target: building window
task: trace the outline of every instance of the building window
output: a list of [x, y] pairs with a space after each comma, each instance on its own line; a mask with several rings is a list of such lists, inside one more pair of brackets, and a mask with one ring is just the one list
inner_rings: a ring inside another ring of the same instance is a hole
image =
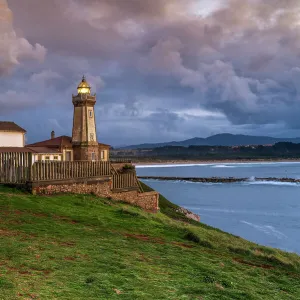
[[50, 160], [50, 156], [45, 156], [45, 160]]
[[92, 110], [89, 110], [89, 117], [92, 118], [93, 117], [93, 113]]
[[58, 156], [54, 156], [54, 160], [58, 160]]
[[95, 158], [95, 152], [92, 152], [92, 159], [94, 162]]
[[105, 152], [103, 151], [101, 151], [101, 160], [104, 160], [105, 158]]

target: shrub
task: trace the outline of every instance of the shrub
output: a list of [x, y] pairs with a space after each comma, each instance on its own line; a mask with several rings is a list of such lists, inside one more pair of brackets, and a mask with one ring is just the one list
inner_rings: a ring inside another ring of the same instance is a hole
[[85, 283], [88, 284], [92, 284], [96, 279], [94, 276], [90, 276], [86, 278]]
[[130, 170], [135, 170], [135, 166], [131, 164], [125, 164], [122, 169], [125, 171]]
[[195, 233], [191, 231], [187, 231], [187, 232], [184, 237], [186, 239], [193, 242], [198, 243], [200, 242], [200, 238]]

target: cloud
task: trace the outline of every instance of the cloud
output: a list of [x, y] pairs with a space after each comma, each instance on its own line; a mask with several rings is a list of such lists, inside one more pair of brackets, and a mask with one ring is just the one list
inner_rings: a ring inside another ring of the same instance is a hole
[[44, 60], [46, 53], [46, 49], [41, 45], [37, 43], [35, 45], [31, 45], [25, 38], [17, 36], [17, 35], [13, 28], [12, 23], [12, 12], [8, 7], [7, 0], [0, 0], [0, 76], [10, 73], [22, 60], [32, 59], [37, 60], [41, 62]]
[[7, 114], [11, 114], [15, 112], [22, 111], [22, 110], [35, 107], [39, 103], [37, 98], [32, 96], [28, 93], [15, 91], [13, 90], [9, 90], [3, 94], [0, 95], [0, 104], [1, 108], [0, 112], [0, 116], [6, 116]]
[[[286, 132], [300, 127], [299, 113], [300, 59], [300, 2], [295, 0], [276, 1], [242, 0], [214, 1], [212, 6], [206, 8], [207, 1], [191, 0], [128, 0], [124, 1], [114, 0], [50, 0], [42, 2], [38, 0], [9, 0], [10, 11], [6, 3], [1, 0], [4, 11], [0, 16], [0, 24], [6, 24], [5, 31], [9, 46], [0, 46], [0, 54], [5, 52], [4, 59], [0, 64], [2, 74], [12, 70], [22, 62], [22, 72], [11, 75], [11, 81], [3, 83], [3, 93], [14, 90], [19, 99], [5, 106], [7, 112], [25, 108], [26, 99], [31, 103], [37, 103], [40, 111], [52, 105], [57, 107], [63, 115], [72, 113], [71, 95], [84, 73], [97, 95], [98, 130], [105, 122], [105, 131], [113, 142], [122, 137], [121, 129], [126, 127], [129, 132], [123, 135], [128, 139], [149, 138], [187, 137], [223, 130], [237, 132], [242, 129], [251, 132], [260, 128], [274, 136], [278, 132]], [[31, 83], [35, 83], [36, 88], [27, 88], [28, 77]], [[47, 119], [57, 119], [49, 109]], [[133, 128], [140, 132], [144, 129], [145, 134], [135, 134]], [[24, 13], [25, 9], [30, 13], [30, 21]], [[42, 44], [49, 50], [46, 58], [44, 49]], [[34, 62], [41, 61], [45, 58], [43, 65]], [[12, 26], [12, 12], [14, 16], [14, 26]], [[205, 111], [209, 117], [200, 114]], [[59, 119], [59, 124], [63, 124], [63, 119]]]
[[35, 73], [31, 75], [30, 80], [32, 83], [37, 84], [45, 84], [47, 81], [55, 79], [59, 79], [62, 77], [59, 74], [50, 70], [43, 70], [43, 71], [39, 73]]

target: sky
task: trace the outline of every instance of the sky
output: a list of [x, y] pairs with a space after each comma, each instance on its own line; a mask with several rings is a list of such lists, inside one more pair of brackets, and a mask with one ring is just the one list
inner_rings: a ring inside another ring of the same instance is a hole
[[97, 95], [96, 114], [98, 141], [116, 146], [150, 142], [160, 142], [208, 136], [225, 132], [236, 134], [267, 135], [278, 137], [295, 137], [300, 135], [300, 0], [65, 0], [0, 0], [0, 120], [14, 121], [27, 130], [27, 142], [30, 143], [50, 138], [50, 133], [53, 129], [57, 135], [71, 135], [73, 110], [72, 97], [83, 73]]

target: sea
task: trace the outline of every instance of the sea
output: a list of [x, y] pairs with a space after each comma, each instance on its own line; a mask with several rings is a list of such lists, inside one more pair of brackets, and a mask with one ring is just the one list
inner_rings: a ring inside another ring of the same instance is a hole
[[267, 182], [257, 181], [255, 177], [300, 178], [300, 162], [268, 162], [264, 163], [226, 163], [151, 165], [136, 165], [137, 175], [142, 176], [202, 177], [236, 177], [249, 178], [248, 182], [234, 183], [196, 183], [183, 181], [142, 180], [147, 184], [162, 194], [171, 201], [199, 215], [202, 222], [259, 244], [276, 248], [300, 254], [300, 183], [294, 183], [273, 181]]

